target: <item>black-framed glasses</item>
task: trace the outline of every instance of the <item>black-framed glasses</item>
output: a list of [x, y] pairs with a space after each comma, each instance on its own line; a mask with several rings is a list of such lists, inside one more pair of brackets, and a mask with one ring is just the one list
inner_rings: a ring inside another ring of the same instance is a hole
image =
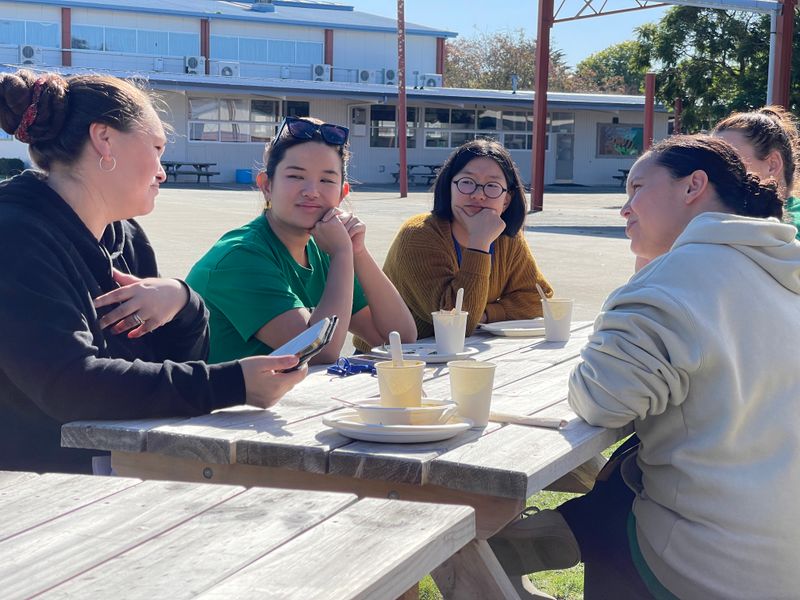
[[324, 141], [329, 144], [342, 146], [347, 143], [349, 136], [349, 129], [343, 126], [327, 123], [318, 124], [298, 117], [286, 116], [275, 139], [279, 139], [285, 128], [291, 136], [297, 139], [311, 140], [317, 131]]
[[509, 190], [496, 182], [489, 182], [485, 184], [480, 184], [469, 177], [463, 177], [453, 181], [460, 193], [467, 195], [471, 195], [479, 188], [481, 188], [485, 196], [490, 199], [497, 199]]

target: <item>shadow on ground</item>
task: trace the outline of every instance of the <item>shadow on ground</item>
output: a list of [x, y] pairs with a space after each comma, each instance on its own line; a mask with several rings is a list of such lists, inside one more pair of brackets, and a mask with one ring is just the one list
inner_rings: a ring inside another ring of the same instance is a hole
[[577, 226], [559, 226], [555, 225], [547, 226], [536, 226], [526, 225], [525, 232], [546, 233], [585, 236], [594, 236], [625, 239], [625, 228], [616, 226], [597, 226], [593, 227]]

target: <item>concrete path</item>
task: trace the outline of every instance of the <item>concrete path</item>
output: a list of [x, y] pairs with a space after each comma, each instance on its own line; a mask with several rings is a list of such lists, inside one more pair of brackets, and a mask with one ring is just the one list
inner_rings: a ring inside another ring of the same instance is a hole
[[[539, 266], [559, 295], [576, 298], [574, 319], [593, 320], [607, 294], [631, 277], [634, 262], [624, 231], [624, 221], [618, 214], [626, 196], [618, 191], [587, 191], [582, 188], [568, 188], [568, 192], [545, 193], [544, 212], [527, 215], [525, 234]], [[165, 185], [158, 197], [155, 212], [139, 219], [154, 245], [163, 276], [184, 277], [196, 260], [225, 232], [255, 217], [260, 211], [262, 200], [259, 191], [230, 186], [179, 188]], [[397, 191], [390, 188], [368, 188], [352, 193], [349, 200], [351, 207], [367, 225], [367, 246], [381, 265], [397, 230], [405, 219], [415, 214], [430, 211], [433, 196], [427, 192], [412, 191], [407, 199], [401, 199]]]

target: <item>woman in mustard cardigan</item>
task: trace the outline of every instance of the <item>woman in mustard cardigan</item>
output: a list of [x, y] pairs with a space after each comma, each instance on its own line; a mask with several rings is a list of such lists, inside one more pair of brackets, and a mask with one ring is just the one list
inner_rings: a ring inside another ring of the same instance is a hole
[[523, 186], [518, 172], [508, 151], [496, 141], [481, 139], [466, 143], [452, 153], [441, 169], [434, 185], [434, 204], [432, 212], [415, 216], [403, 224], [388, 253], [383, 270], [397, 288], [413, 315], [420, 338], [434, 335], [431, 312], [454, 307], [457, 289], [465, 288], [463, 310], [468, 311], [467, 334], [471, 333], [478, 323], [533, 318], [543, 314], [535, 284], [539, 284], [550, 297], [553, 290], [538, 268], [521, 231], [527, 210]]

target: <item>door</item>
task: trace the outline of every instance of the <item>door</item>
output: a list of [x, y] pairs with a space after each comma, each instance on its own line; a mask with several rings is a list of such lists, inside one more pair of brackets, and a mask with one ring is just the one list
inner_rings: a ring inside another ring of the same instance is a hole
[[574, 142], [574, 133], [558, 133], [556, 136], [556, 158], [555, 181], [561, 183], [568, 183], [573, 181]]

